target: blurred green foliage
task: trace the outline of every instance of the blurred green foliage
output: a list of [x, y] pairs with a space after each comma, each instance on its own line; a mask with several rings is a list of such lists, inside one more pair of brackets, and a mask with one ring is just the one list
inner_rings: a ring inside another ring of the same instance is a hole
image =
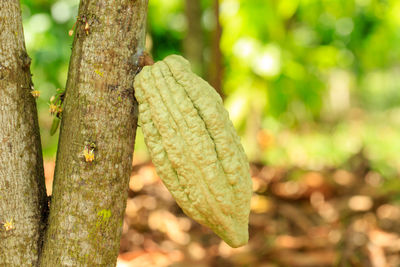
[[40, 90], [41, 95], [37, 102], [44, 157], [49, 158], [55, 157], [57, 146], [57, 136], [50, 136], [50, 128], [53, 119], [48, 112], [50, 97], [56, 93], [56, 89], [65, 87], [67, 75], [69, 60], [73, 38], [68, 35], [68, 31], [74, 23], [78, 9], [78, 1], [74, 0], [58, 1], [43, 0], [31, 1], [22, 0], [21, 5], [26, 45], [29, 55], [32, 59], [31, 69], [33, 81], [36, 89]]
[[[361, 151], [371, 163], [371, 168], [389, 179], [400, 176], [400, 157], [396, 156], [400, 148], [400, 64], [400, 1], [392, 0], [251, 0], [220, 0], [220, 20], [223, 30], [220, 46], [223, 55], [224, 69], [223, 86], [226, 97], [226, 105], [236, 126], [243, 138], [243, 142], [250, 159], [269, 164], [316, 169], [324, 167], [344, 167], [349, 159]], [[42, 93], [38, 101], [45, 158], [54, 157], [57, 140], [47, 134], [51, 124], [51, 118], [48, 113], [48, 100], [57, 89], [65, 87], [72, 40], [68, 33], [75, 21], [78, 8], [78, 0], [40, 0], [34, 1], [22, 0], [22, 7], [26, 42], [29, 55], [33, 58], [32, 71], [35, 85]], [[171, 53], [182, 53], [182, 44], [188, 30], [183, 0], [150, 0], [147, 44], [155, 59], [160, 59]], [[206, 44], [203, 52], [206, 64], [212, 64], [211, 52], [212, 36], [216, 23], [213, 13], [213, 0], [202, 0], [201, 4], [203, 11], [202, 23]], [[145, 149], [139, 132], [137, 147], [138, 154]]]

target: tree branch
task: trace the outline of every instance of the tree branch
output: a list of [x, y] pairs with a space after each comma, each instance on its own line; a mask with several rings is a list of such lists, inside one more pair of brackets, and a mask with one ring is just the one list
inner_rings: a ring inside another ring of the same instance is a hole
[[36, 266], [38, 261], [38, 254], [40, 250], [41, 232], [40, 226], [44, 224], [47, 206], [41, 146], [35, 99], [33, 95], [37, 95], [37, 91], [33, 89], [30, 72], [30, 59], [26, 52], [23, 33], [20, 5], [18, 0], [5, 0], [0, 2], [0, 135], [0, 266]]

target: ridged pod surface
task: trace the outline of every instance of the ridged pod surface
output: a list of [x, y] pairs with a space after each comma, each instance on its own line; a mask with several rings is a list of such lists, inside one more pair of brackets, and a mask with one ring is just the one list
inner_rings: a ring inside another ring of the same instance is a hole
[[191, 71], [189, 62], [180, 56], [172, 55], [150, 66], [145, 66], [135, 79], [134, 85], [136, 98], [139, 104], [139, 124], [142, 129], [147, 147], [158, 174], [179, 205], [186, 214], [202, 224], [210, 228], [232, 247], [240, 247], [248, 242], [248, 224], [252, 187], [248, 162], [239, 138], [219, 95], [209, 84]]

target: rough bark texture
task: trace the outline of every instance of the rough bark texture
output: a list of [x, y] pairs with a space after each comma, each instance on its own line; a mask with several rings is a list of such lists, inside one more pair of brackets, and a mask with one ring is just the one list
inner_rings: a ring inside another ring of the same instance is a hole
[[[119, 0], [115, 1], [101, 0], [81, 1], [68, 78], [61, 127], [49, 221], [40, 266], [114, 266], [118, 254], [123, 217], [127, 198], [127, 191], [130, 174], [137, 118], [137, 105], [133, 96], [133, 80], [137, 69], [138, 53], [144, 49], [147, 0]], [[94, 148], [94, 162], [86, 161], [82, 153], [85, 149], [90, 152]]]
[[[0, 222], [0, 266], [36, 266], [40, 247], [40, 225], [43, 225], [44, 215], [47, 208], [41, 147], [35, 99], [31, 93], [32, 88], [30, 70], [30, 61], [25, 48], [19, 0], [2, 0], [0, 4]], [[8, 222], [9, 230], [5, 230]]]
[[191, 63], [192, 68], [195, 73], [202, 76], [203, 72], [203, 57], [204, 43], [203, 32], [201, 22], [202, 11], [201, 6], [201, 1], [195, 0], [185, 0], [185, 13], [188, 24], [187, 32], [184, 41], [184, 55]]

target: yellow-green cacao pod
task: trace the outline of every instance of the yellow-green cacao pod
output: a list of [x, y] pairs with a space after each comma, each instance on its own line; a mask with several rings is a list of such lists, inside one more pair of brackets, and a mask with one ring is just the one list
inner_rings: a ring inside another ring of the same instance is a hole
[[135, 79], [134, 85], [136, 98], [139, 104], [139, 124], [142, 128], [146, 144], [158, 174], [179, 205], [186, 214], [202, 224], [209, 227], [228, 244], [233, 247], [238, 247], [248, 243], [248, 224], [252, 186], [249, 170], [249, 164], [238, 136], [220, 97], [210, 85], [191, 71], [189, 63], [182, 56], [172, 55], [150, 66], [145, 66]]

